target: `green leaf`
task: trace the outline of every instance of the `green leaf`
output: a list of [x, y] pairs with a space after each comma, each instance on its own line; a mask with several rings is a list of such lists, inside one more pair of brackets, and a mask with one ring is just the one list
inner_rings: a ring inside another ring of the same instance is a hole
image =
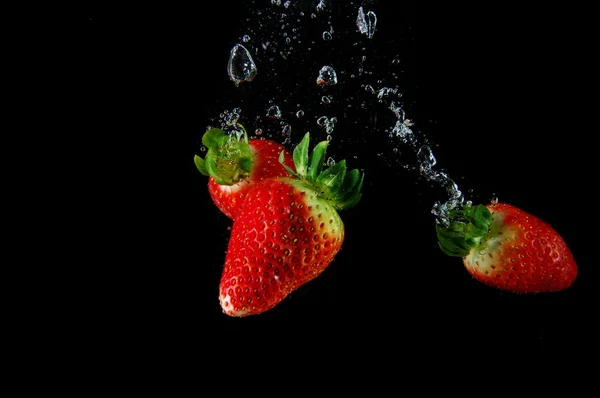
[[479, 205], [473, 206], [469, 204], [459, 208], [451, 209], [448, 214], [448, 225], [436, 225], [436, 233], [438, 240], [438, 245], [444, 253], [450, 256], [463, 257], [469, 254], [471, 250], [479, 244], [481, 240], [487, 233], [492, 221], [492, 217], [491, 213], [487, 207], [483, 205]]
[[206, 176], [209, 176], [209, 174], [206, 168], [204, 160], [200, 156], [196, 155], [194, 157], [194, 162], [199, 172]]
[[[296, 178], [303, 180], [306, 184], [311, 186], [312, 190], [323, 199], [328, 201], [330, 205], [339, 210], [346, 208], [355, 206], [359, 201], [362, 196], [361, 191], [364, 179], [364, 175], [357, 170], [347, 171], [345, 159], [340, 161], [330, 167], [325, 168], [324, 162], [326, 151], [328, 147], [328, 141], [323, 141], [316, 144], [311, 153], [309, 153], [309, 133], [307, 132], [301, 141], [295, 148], [293, 152], [293, 158], [297, 172], [295, 173], [284, 165], [290, 174]], [[284, 156], [282, 151], [279, 157], [279, 161], [283, 164]]]
[[211, 175], [219, 185], [233, 185], [245, 178], [250, 174], [252, 167], [252, 155], [249, 148], [248, 139], [245, 129], [241, 125], [237, 125], [242, 129], [233, 131], [228, 134], [218, 128], [212, 128], [205, 132], [202, 138], [202, 142], [208, 149], [204, 161], [204, 168], [210, 177]]
[[309, 137], [310, 134], [307, 132], [304, 136], [300, 143], [294, 148], [293, 155], [293, 159], [296, 169], [298, 175], [302, 177], [306, 177], [307, 175], [308, 160], [309, 158], [308, 154], [310, 138]]
[[328, 145], [329, 141], [320, 141], [313, 149], [309, 169], [307, 175], [307, 179], [310, 181], [316, 181], [319, 174], [321, 174], [323, 168], [326, 152]]
[[[361, 191], [364, 179], [364, 172], [361, 176], [360, 181], [358, 187], [354, 188], [354, 187], [349, 190], [345, 191], [344, 200], [339, 203], [336, 207], [340, 209], [352, 208], [358, 204], [362, 196]], [[354, 169], [350, 173], [356, 172], [359, 173], [358, 170]]]
[[359, 182], [360, 178], [360, 173], [357, 168], [352, 170], [348, 172], [347, 172], [344, 178], [343, 184], [341, 185], [340, 190], [345, 197], [356, 185]]
[[292, 169], [286, 164], [284, 163], [285, 161], [285, 152], [286, 151], [282, 150], [279, 155], [279, 157], [278, 159], [282, 166], [294, 177], [298, 179], [300, 179], [300, 176]]
[[324, 171], [317, 177], [315, 181], [318, 185], [323, 187], [326, 192], [328, 191], [334, 193], [333, 196], [335, 195], [343, 183], [346, 171], [346, 164], [345, 160], [341, 160], [343, 161], [338, 162]]
[[225, 182], [223, 178], [219, 174], [217, 165], [216, 161], [216, 157], [215, 152], [209, 151], [205, 158], [205, 165], [206, 169], [210, 176], [212, 176], [217, 184], [224, 184]]
[[244, 172], [249, 173], [250, 173], [252, 165], [252, 159], [249, 157], [240, 157], [239, 160], [239, 166]]
[[202, 141], [203, 145], [210, 149], [215, 149], [220, 147], [224, 145], [227, 141], [229, 137], [221, 130], [217, 128], [212, 128], [203, 134]]

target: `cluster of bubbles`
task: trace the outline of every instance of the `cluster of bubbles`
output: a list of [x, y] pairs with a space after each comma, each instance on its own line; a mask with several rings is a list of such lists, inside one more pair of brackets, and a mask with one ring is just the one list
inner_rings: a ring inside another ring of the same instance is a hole
[[[285, 70], [273, 70], [275, 57], [285, 60], [295, 57], [302, 59], [315, 43], [307, 40], [307, 34], [302, 30], [307, 23], [302, 18], [318, 19], [320, 17], [324, 18], [325, 29], [319, 31], [318, 37], [324, 42], [332, 42], [336, 37], [331, 16], [327, 16], [327, 10], [330, 5], [326, 0], [321, 0], [311, 9], [311, 5], [302, 7], [291, 1], [271, 0], [272, 9], [266, 10], [258, 8], [254, 10], [253, 20], [263, 21], [253, 31], [242, 34], [240, 42], [234, 44], [230, 51], [227, 66], [227, 72], [230, 79], [236, 87], [251, 84], [263, 69], [270, 79], [280, 73], [285, 78]], [[374, 100], [377, 105], [393, 115], [393, 124], [386, 130], [390, 137], [408, 147], [416, 156], [419, 171], [421, 176], [445, 189], [447, 193], [447, 201], [434, 203], [432, 211], [438, 223], [447, 223], [447, 215], [449, 210], [464, 203], [464, 196], [456, 183], [445, 173], [435, 169], [437, 161], [429, 144], [418, 139], [412, 130], [413, 122], [407, 118], [402, 103], [402, 94], [397, 86], [390, 86], [381, 79], [376, 82], [363, 84], [364, 92]], [[358, 76], [345, 70], [340, 73], [333, 64], [322, 64], [314, 73], [312, 83], [319, 94], [318, 99], [321, 105], [327, 107], [336, 101], [335, 92], [321, 92], [339, 84], [341, 79], [352, 79]], [[377, 16], [375, 12], [356, 5], [355, 31], [368, 41], [373, 41], [377, 28]], [[280, 106], [271, 99], [267, 105], [263, 115], [266, 119], [280, 121], [280, 135], [284, 144], [289, 143], [292, 135], [292, 125], [286, 121]], [[324, 133], [327, 140], [331, 141], [335, 135], [336, 125], [338, 121], [336, 115], [315, 115], [315, 123]], [[220, 115], [223, 124], [229, 126], [235, 125], [240, 118], [241, 108], [235, 108]], [[370, 75], [374, 72], [365, 66], [369, 60], [365, 53], [358, 58], [358, 74]], [[304, 119], [308, 113], [303, 109], [294, 109], [294, 119]], [[401, 62], [396, 54], [387, 65], [398, 66]], [[261, 54], [265, 62], [259, 66], [252, 54]], [[294, 46], [305, 45], [304, 51], [295, 51]], [[263, 135], [263, 129], [256, 128], [255, 135]], [[326, 162], [333, 165], [336, 161], [330, 157]], [[277, 29], [282, 32], [278, 35], [272, 36]], [[252, 37], [261, 37], [253, 43]], [[356, 47], [361, 45], [357, 38]], [[264, 30], [267, 23], [272, 25]], [[393, 148], [398, 153], [398, 147]], [[364, 49], [367, 44], [362, 43]]]

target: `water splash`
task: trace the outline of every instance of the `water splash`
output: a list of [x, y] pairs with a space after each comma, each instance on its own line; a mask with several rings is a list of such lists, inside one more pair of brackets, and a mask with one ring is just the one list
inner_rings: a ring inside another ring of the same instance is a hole
[[257, 76], [257, 67], [249, 51], [241, 44], [236, 44], [231, 50], [227, 67], [228, 75], [237, 87], [241, 82], [250, 82]]
[[390, 134], [392, 136], [399, 138], [401, 142], [408, 145], [415, 153], [417, 158], [419, 169], [419, 173], [428, 181], [434, 182], [445, 189], [448, 195], [448, 198], [445, 202], [437, 201], [433, 204], [432, 213], [436, 218], [436, 223], [447, 225], [449, 224], [448, 211], [465, 203], [465, 199], [458, 185], [443, 171], [436, 171], [434, 167], [438, 162], [430, 146], [426, 144], [421, 145], [419, 141], [411, 128], [413, 122], [407, 118], [403, 108], [391, 101], [390, 108], [396, 117], [396, 122]]

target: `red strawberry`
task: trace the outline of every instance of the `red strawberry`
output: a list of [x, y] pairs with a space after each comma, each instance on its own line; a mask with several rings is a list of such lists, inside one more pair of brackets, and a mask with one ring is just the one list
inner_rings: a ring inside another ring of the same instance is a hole
[[[203, 174], [209, 176], [208, 189], [215, 205], [226, 215], [234, 221], [246, 194], [251, 187], [258, 182], [268, 178], [289, 175], [283, 164], [294, 170], [294, 166], [291, 153], [282, 145], [274, 141], [266, 139], [248, 139], [245, 129], [238, 124], [242, 131], [232, 131], [229, 135], [217, 128], [210, 129], [203, 135], [202, 142], [208, 149], [205, 158], [195, 155], [194, 160], [199, 171]], [[278, 159], [279, 155], [283, 150], [284, 160], [282, 165]]]
[[449, 211], [449, 225], [436, 225], [439, 245], [443, 252], [451, 256], [462, 257], [464, 265], [470, 274], [476, 279], [485, 284], [499, 289], [520, 293], [556, 292], [569, 288], [574, 282], [577, 276], [578, 269], [571, 251], [561, 236], [549, 224], [537, 217], [509, 204], [494, 202], [490, 204], [473, 206], [469, 204]]
[[220, 284], [220, 303], [224, 313], [231, 316], [244, 316], [260, 314], [274, 307], [292, 292], [321, 274], [330, 264], [341, 248], [345, 234], [344, 224], [337, 211], [356, 205], [360, 199], [363, 176], [355, 169], [347, 172], [344, 159], [325, 169], [323, 164], [328, 141], [323, 141], [316, 145], [309, 160], [309, 132], [292, 152], [297, 172], [289, 169], [291, 177], [277, 177], [259, 182], [249, 191], [232, 228]]

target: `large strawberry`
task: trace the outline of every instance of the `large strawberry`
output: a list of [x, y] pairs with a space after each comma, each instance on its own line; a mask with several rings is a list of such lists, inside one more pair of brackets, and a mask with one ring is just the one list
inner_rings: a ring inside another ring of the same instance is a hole
[[[228, 135], [222, 129], [214, 128], [207, 131], [202, 138], [203, 145], [208, 149], [204, 159], [195, 154], [194, 161], [199, 171], [209, 177], [208, 190], [214, 203], [225, 215], [234, 220], [248, 190], [259, 181], [272, 177], [289, 175], [284, 165], [294, 169], [291, 152], [282, 145], [274, 141], [261, 138], [249, 139], [244, 127], [237, 123], [240, 130], [233, 129]], [[284, 156], [283, 164], [278, 161], [279, 155], [283, 150]]]
[[359, 202], [364, 175], [356, 169], [347, 172], [345, 159], [327, 167], [323, 164], [328, 141], [317, 143], [309, 157], [309, 132], [292, 152], [296, 170], [288, 169], [291, 176], [271, 178], [258, 183], [249, 191], [232, 228], [220, 284], [220, 303], [224, 313], [233, 316], [244, 316], [260, 314], [273, 308], [292, 292], [321, 274], [330, 264], [341, 248], [345, 235], [344, 225], [337, 211], [354, 206]]
[[487, 285], [500, 289], [518, 293], [556, 292], [569, 288], [575, 281], [578, 270], [573, 255], [564, 240], [554, 228], [539, 218], [512, 205], [495, 201], [486, 205], [476, 205], [466, 204], [450, 210], [448, 214], [448, 225], [440, 224], [436, 226], [439, 245], [443, 252], [451, 256], [462, 257], [464, 265], [468, 271], [474, 278]]

